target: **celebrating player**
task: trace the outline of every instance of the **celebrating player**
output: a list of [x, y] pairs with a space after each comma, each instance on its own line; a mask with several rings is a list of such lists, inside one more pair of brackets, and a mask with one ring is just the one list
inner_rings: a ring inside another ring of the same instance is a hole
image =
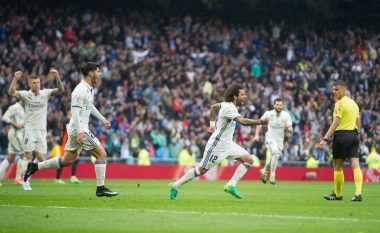
[[[48, 76], [52, 76], [56, 82], [57, 88], [53, 89], [45, 89], [41, 90], [41, 82], [39, 77], [35, 75], [30, 75], [28, 79], [28, 83], [30, 90], [26, 91], [24, 90], [20, 91], [16, 90], [16, 82], [22, 78], [22, 72], [20, 71], [15, 72], [14, 77], [10, 85], [8, 92], [11, 95], [21, 99], [24, 103], [26, 118], [24, 129], [25, 129], [23, 143], [24, 141], [23, 171], [25, 171], [28, 163], [32, 158], [33, 152], [35, 152], [38, 160], [43, 161], [47, 152], [47, 144], [46, 140], [47, 130], [47, 115], [48, 101], [51, 97], [59, 94], [63, 92], [64, 88], [60, 79], [60, 76], [57, 69], [50, 69]], [[24, 179], [24, 190], [31, 190], [29, 180]]]
[[[270, 166], [270, 184], [275, 185], [275, 174], [278, 162], [279, 157], [283, 149], [284, 137], [284, 132], [287, 131], [293, 134], [293, 130], [291, 120], [289, 113], [283, 111], [283, 100], [279, 98], [274, 100], [274, 109], [270, 111], [264, 113], [261, 119], [270, 118], [270, 122], [268, 125], [268, 130], [265, 135], [265, 144], [271, 155], [270, 159], [267, 159], [264, 169], [260, 169], [260, 173], [263, 184], [267, 182], [267, 173]], [[261, 130], [262, 126], [260, 124], [256, 129], [254, 141], [259, 141], [259, 134]]]
[[[209, 132], [213, 133], [207, 143], [200, 166], [189, 170], [185, 175], [175, 182], [170, 184], [170, 199], [175, 200], [181, 186], [195, 178], [206, 173], [212, 167], [220, 163], [225, 159], [236, 160], [241, 162], [230, 181], [225, 185], [224, 190], [240, 200], [241, 196], [235, 187], [237, 183], [249, 169], [253, 163], [253, 158], [244, 148], [232, 141], [236, 123], [246, 126], [251, 126], [263, 124], [267, 124], [270, 119], [256, 120], [244, 118], [238, 113], [237, 107], [242, 106], [246, 98], [245, 91], [241, 85], [234, 83], [229, 86], [224, 94], [225, 102], [219, 103], [212, 105], [210, 112], [210, 125]], [[218, 120], [216, 124], [216, 117], [218, 117]]]
[[93, 155], [98, 158], [95, 163], [95, 170], [97, 182], [96, 196], [115, 196], [119, 194], [110, 190], [104, 186], [106, 167], [106, 152], [97, 138], [89, 131], [89, 119], [91, 114], [93, 115], [101, 121], [104, 127], [109, 128], [111, 127], [110, 122], [102, 115], [99, 112], [93, 103], [94, 101], [94, 96], [93, 87], [100, 81], [101, 75], [98, 64], [96, 63], [89, 62], [80, 69], [84, 77], [84, 78], [76, 87], [73, 91], [71, 97], [71, 111], [72, 115], [70, 121], [68, 129], [69, 134], [67, 144], [66, 142], [64, 158], [56, 157], [37, 164], [32, 162], [28, 164], [28, 168], [23, 179], [26, 180], [37, 171], [41, 169], [48, 169], [69, 166], [76, 160], [82, 149], [89, 151], [91, 155]]

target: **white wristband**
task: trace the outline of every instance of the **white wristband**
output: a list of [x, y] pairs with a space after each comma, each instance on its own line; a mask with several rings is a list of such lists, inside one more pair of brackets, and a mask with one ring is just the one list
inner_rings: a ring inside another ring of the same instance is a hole
[[214, 121], [210, 121], [210, 127], [215, 127], [216, 126], [216, 122]]

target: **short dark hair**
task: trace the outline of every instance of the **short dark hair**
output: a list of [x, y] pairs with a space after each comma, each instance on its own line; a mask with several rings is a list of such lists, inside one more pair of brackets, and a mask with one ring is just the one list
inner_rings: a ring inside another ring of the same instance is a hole
[[82, 74], [86, 77], [91, 71], [95, 71], [98, 67], [99, 69], [99, 64], [97, 63], [91, 62], [87, 62], [84, 66], [80, 67], [82, 68], [80, 69]]
[[334, 86], [342, 86], [346, 88], [347, 88], [347, 84], [343, 81], [341, 80], [337, 80], [339, 81], [335, 81], [333, 85]]
[[234, 96], [238, 96], [241, 89], [242, 91], [243, 89], [243, 88], [240, 84], [234, 83], [227, 88], [224, 94], [224, 98], [226, 102], [232, 102], [234, 100]]
[[283, 99], [279, 98], [276, 98], [273, 103], [275, 104], [277, 102], [283, 102]]

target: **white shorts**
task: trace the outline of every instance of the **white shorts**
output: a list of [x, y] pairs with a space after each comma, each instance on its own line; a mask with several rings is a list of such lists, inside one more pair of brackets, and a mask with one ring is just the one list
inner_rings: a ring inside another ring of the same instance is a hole
[[8, 153], [19, 154], [23, 153], [24, 152], [23, 147], [22, 140], [23, 142], [23, 137], [19, 136], [13, 131], [9, 131], [8, 136], [8, 142], [9, 140], [8, 147]]
[[210, 146], [206, 146], [200, 166], [206, 169], [209, 169], [216, 165], [221, 163], [224, 159], [233, 160], [237, 158], [245, 155], [249, 155], [249, 152], [242, 147], [237, 144], [233, 142], [233, 143], [223, 150], [218, 149], [218, 147]]
[[35, 129], [31, 130], [25, 130], [24, 139], [24, 152], [32, 152], [34, 151], [39, 152], [45, 154], [47, 153], [47, 134], [46, 130], [38, 130]]
[[65, 146], [65, 151], [70, 151], [70, 152], [74, 151], [79, 155], [82, 150], [83, 149], [88, 151], [94, 149], [100, 145], [100, 141], [90, 132], [84, 132], [84, 137], [83, 144], [79, 144], [77, 141], [77, 135], [69, 135], [68, 140]]
[[270, 140], [266, 140], [265, 143], [266, 148], [268, 148], [270, 150], [271, 154], [281, 154], [281, 153], [283, 149], [277, 142]]

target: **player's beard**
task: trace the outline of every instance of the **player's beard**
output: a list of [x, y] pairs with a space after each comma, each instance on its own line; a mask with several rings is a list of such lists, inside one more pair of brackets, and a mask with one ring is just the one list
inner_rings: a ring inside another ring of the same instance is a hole
[[275, 110], [277, 114], [280, 114], [282, 110], [281, 108], [279, 111], [276, 109]]
[[95, 85], [96, 87], [97, 81], [98, 80], [96, 76], [94, 75], [95, 76], [91, 77], [92, 84], [93, 88]]

